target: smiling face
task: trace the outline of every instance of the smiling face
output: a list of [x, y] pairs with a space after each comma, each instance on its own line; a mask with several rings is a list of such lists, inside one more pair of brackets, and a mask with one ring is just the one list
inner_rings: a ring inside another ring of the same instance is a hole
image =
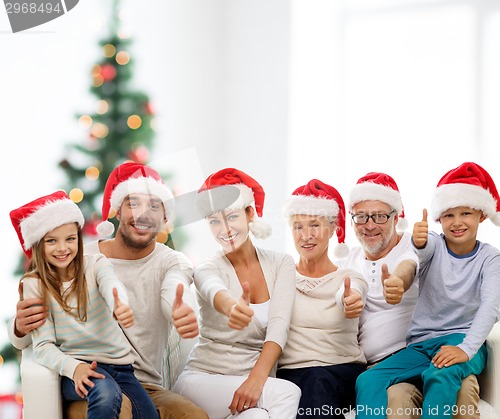
[[449, 249], [456, 254], [462, 255], [467, 254], [473, 251], [476, 244], [476, 238], [479, 224], [487, 218], [482, 212], [468, 207], [456, 207], [443, 212], [439, 219]]
[[318, 260], [325, 256], [327, 257], [329, 241], [336, 229], [336, 224], [330, 221], [325, 217], [319, 216], [298, 214], [290, 216], [290, 223], [295, 247], [301, 258], [310, 261]]
[[251, 206], [246, 209], [225, 210], [214, 214], [206, 218], [212, 233], [217, 242], [222, 246], [223, 250], [227, 253], [233, 252], [244, 244], [248, 238], [249, 234], [249, 224], [253, 218], [255, 212]]
[[[365, 253], [366, 257], [370, 260], [377, 260], [386, 255], [398, 242], [398, 237], [395, 226], [397, 225], [398, 217], [395, 212], [385, 224], [378, 224], [374, 223], [373, 219], [369, 218], [366, 224], [358, 224], [352, 223], [356, 236], [360, 243]], [[361, 201], [352, 207], [351, 215], [364, 214], [362, 215], [387, 214], [391, 213], [393, 209], [387, 204], [381, 201], [372, 201]]]
[[120, 222], [117, 233], [123, 240], [126, 245], [132, 248], [141, 249], [145, 248], [154, 243], [159, 232], [166, 221], [164, 208], [161, 199], [153, 195], [143, 194], [130, 194], [124, 199], [117, 216]]
[[77, 223], [67, 223], [52, 230], [45, 235], [42, 240], [43, 246], [43, 257], [49, 264], [53, 266], [63, 280], [66, 279], [71, 279], [72, 275], [70, 266], [77, 255], [78, 251], [78, 228]]

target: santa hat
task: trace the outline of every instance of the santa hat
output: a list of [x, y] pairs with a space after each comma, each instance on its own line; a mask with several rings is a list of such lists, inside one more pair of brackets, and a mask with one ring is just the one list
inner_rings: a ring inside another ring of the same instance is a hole
[[82, 212], [78, 207], [68, 196], [64, 191], [60, 190], [48, 195], [39, 198], [22, 206], [10, 212], [10, 217], [24, 251], [28, 258], [31, 258], [32, 252], [32, 247], [40, 241], [47, 233], [56, 228], [65, 224], [76, 222], [81, 228], [84, 224], [84, 218]]
[[116, 167], [110, 174], [106, 183], [104, 190], [102, 209], [102, 221], [97, 227], [97, 232], [102, 236], [110, 236], [114, 231], [114, 226], [111, 222], [107, 221], [111, 210], [118, 211], [123, 201], [128, 195], [136, 193], [141, 194], [145, 194], [157, 196], [163, 203], [166, 217], [169, 222], [173, 222], [174, 208], [174, 204], [173, 195], [161, 177], [155, 170], [150, 167], [140, 163], [130, 162], [126, 162]]
[[348, 207], [351, 213], [353, 206], [360, 202], [374, 200], [384, 202], [392, 208], [397, 211], [399, 217], [397, 229], [401, 231], [406, 229], [408, 224], [405, 218], [404, 209], [400, 193], [397, 185], [392, 177], [384, 173], [370, 172], [359, 179], [357, 183], [351, 191]]
[[316, 179], [313, 179], [306, 184], [296, 189], [288, 199], [285, 205], [284, 212], [287, 217], [297, 214], [306, 215], [312, 215], [337, 218], [337, 236], [339, 245], [335, 248], [334, 253], [336, 257], [341, 258], [346, 257], [350, 251], [345, 243], [345, 208], [343, 200], [340, 194], [335, 188]]
[[456, 168], [451, 170], [444, 175], [438, 183], [437, 187], [433, 194], [431, 205], [431, 217], [437, 221], [443, 212], [451, 208], [463, 206], [482, 211], [495, 225], [500, 226], [500, 198], [493, 180], [486, 170], [477, 164], [472, 162], [465, 162]]
[[256, 214], [250, 226], [250, 230], [257, 239], [264, 239], [270, 236], [272, 231], [271, 226], [261, 220], [263, 212], [265, 192], [260, 184], [254, 179], [242, 171], [232, 168], [225, 168], [209, 176], [199, 190], [197, 202], [198, 210], [203, 217], [206, 217], [217, 212], [224, 210], [243, 209], [249, 206], [254, 206]]

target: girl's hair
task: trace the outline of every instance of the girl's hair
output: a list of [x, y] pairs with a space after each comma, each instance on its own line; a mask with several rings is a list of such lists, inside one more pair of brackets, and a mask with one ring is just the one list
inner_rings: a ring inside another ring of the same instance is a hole
[[[43, 239], [34, 245], [29, 267], [27, 272], [22, 276], [21, 281], [26, 277], [38, 277], [41, 288], [42, 297], [45, 306], [48, 306], [49, 299], [49, 295], [55, 298], [64, 311], [83, 322], [87, 322], [87, 313], [88, 291], [84, 270], [84, 264], [83, 241], [81, 229], [82, 228], [78, 227], [78, 249], [77, 254], [72, 262], [74, 267], [75, 279], [69, 288], [63, 294], [61, 291], [61, 281], [56, 270], [44, 257]], [[75, 292], [77, 300], [76, 314], [73, 308], [67, 302], [68, 298]]]

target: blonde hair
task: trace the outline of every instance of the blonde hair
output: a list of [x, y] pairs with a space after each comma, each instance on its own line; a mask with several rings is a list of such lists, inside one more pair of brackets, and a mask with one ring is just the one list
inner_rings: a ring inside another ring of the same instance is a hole
[[[33, 277], [38, 278], [44, 305], [48, 307], [49, 303], [49, 295], [54, 298], [65, 312], [83, 322], [87, 322], [87, 312], [88, 294], [87, 283], [84, 271], [84, 264], [83, 241], [81, 229], [82, 228], [78, 227], [78, 250], [76, 255], [71, 263], [74, 267], [75, 279], [69, 288], [63, 294], [61, 291], [61, 279], [52, 265], [48, 262], [44, 256], [43, 240], [41, 240], [34, 245], [32, 249], [32, 255], [28, 269], [20, 281], [27, 277]], [[74, 293], [76, 296], [77, 301], [76, 314], [73, 308], [68, 303], [68, 298]]]

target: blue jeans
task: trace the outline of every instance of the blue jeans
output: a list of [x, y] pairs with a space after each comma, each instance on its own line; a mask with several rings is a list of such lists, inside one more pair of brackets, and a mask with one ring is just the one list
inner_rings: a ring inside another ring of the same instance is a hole
[[480, 348], [473, 358], [466, 362], [452, 365], [448, 367], [436, 368], [430, 361], [443, 345], [449, 345], [456, 346], [464, 341], [464, 334], [456, 333], [412, 344], [381, 362], [360, 375], [356, 381], [357, 409], [356, 418], [360, 419], [368, 417], [386, 417], [387, 399], [387, 388], [391, 385], [421, 377], [423, 384], [423, 394], [424, 398], [421, 419], [453, 417], [453, 407], [456, 403], [458, 392], [464, 378], [471, 374], [479, 375], [485, 366], [487, 354], [485, 344]]
[[62, 391], [64, 399], [70, 401], [87, 400], [88, 404], [87, 419], [118, 419], [121, 407], [122, 399], [122, 391], [130, 400], [132, 405], [133, 419], [153, 419], [159, 417], [155, 407], [151, 399], [143, 387], [134, 375], [134, 368], [130, 365], [114, 365], [98, 363], [95, 371], [105, 376], [105, 379], [91, 378], [91, 381], [95, 384], [93, 388], [88, 388], [88, 394], [86, 398], [81, 398], [76, 392], [74, 385], [74, 381], [66, 377], [62, 377]]

